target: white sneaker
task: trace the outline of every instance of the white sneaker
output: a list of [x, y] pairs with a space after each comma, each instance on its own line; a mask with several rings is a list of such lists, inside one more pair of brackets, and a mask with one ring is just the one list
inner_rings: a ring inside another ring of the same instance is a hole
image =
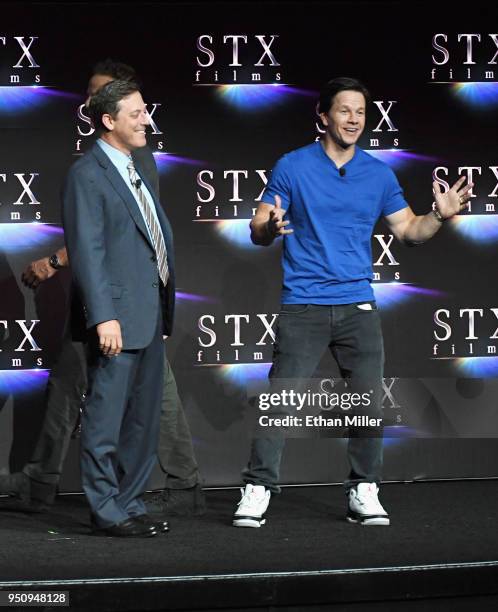
[[347, 521], [354, 523], [359, 523], [362, 525], [390, 525], [389, 517], [379, 501], [378, 496], [379, 487], [374, 483], [368, 483], [362, 482], [355, 487], [351, 488], [348, 495], [348, 504]]
[[247, 484], [245, 490], [240, 488], [242, 497], [239, 503], [233, 519], [233, 525], [239, 527], [249, 527], [258, 528], [266, 522], [264, 515], [268, 507], [271, 495], [269, 490], [266, 490], [264, 486]]

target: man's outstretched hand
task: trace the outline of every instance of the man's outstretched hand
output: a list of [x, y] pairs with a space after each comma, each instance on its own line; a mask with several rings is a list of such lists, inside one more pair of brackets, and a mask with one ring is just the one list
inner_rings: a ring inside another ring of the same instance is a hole
[[464, 186], [465, 177], [461, 177], [446, 193], [442, 193], [440, 185], [435, 180], [433, 186], [435, 195], [436, 205], [440, 215], [444, 219], [450, 218], [464, 210], [468, 207], [468, 203], [471, 197], [470, 192], [473, 186], [473, 182]]
[[283, 209], [281, 205], [281, 199], [279, 195], [275, 195], [275, 207], [270, 211], [269, 215], [269, 219], [267, 223], [267, 228], [270, 235], [274, 237], [281, 235], [289, 234], [293, 233], [293, 229], [284, 229], [291, 222], [287, 220], [285, 222], [283, 218], [287, 211]]

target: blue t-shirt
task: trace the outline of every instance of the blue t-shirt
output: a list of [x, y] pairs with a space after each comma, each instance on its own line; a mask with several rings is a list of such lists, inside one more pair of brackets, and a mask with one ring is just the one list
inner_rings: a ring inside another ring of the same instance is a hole
[[370, 283], [373, 277], [372, 268], [371, 239], [374, 226], [380, 216], [389, 215], [408, 206], [396, 177], [390, 167], [356, 147], [354, 157], [343, 166], [344, 177], [325, 151], [319, 141], [285, 154], [277, 163], [261, 199], [264, 203], [275, 204], [274, 196], [279, 195], [287, 212], [285, 217], [294, 233], [285, 236], [282, 255], [283, 273], [282, 302], [290, 304], [308, 303], [319, 304], [345, 304], [375, 299]]

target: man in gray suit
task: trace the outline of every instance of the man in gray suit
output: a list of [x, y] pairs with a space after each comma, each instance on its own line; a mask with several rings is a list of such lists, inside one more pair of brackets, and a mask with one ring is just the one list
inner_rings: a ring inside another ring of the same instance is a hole
[[155, 535], [163, 529], [163, 524], [154, 522], [148, 517], [141, 497], [155, 462], [159, 424], [164, 355], [162, 336], [171, 334], [174, 306], [174, 274], [172, 232], [168, 221], [142, 169], [133, 163], [130, 152], [146, 144], [145, 132], [150, 119], [137, 85], [126, 81], [115, 80], [102, 87], [90, 102], [89, 110], [93, 123], [102, 136], [89, 152], [72, 166], [67, 177], [63, 198], [63, 223], [74, 282], [83, 303], [87, 329], [92, 337], [88, 397], [82, 418], [81, 457], [82, 483], [92, 511], [92, 519], [97, 532], [105, 535], [139, 537]]

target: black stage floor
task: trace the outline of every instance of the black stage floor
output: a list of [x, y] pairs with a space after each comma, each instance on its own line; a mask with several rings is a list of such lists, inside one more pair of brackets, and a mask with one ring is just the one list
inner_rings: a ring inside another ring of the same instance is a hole
[[380, 499], [391, 515], [391, 527], [363, 527], [345, 522], [345, 497], [341, 486], [288, 487], [271, 502], [266, 525], [259, 529], [239, 529], [231, 527], [231, 515], [239, 498], [239, 490], [207, 491], [208, 513], [201, 518], [171, 518], [171, 533], [146, 540], [105, 538], [90, 535], [87, 509], [83, 496], [61, 496], [50, 514], [23, 514], [0, 511], [0, 591], [70, 591], [71, 609], [98, 610], [146, 610], [271, 609], [281, 605], [293, 610], [359, 609], [386, 610], [412, 609], [419, 602], [432, 602], [419, 609], [442, 610], [445, 601], [453, 609], [497, 609], [498, 583], [498, 480], [383, 484]]

